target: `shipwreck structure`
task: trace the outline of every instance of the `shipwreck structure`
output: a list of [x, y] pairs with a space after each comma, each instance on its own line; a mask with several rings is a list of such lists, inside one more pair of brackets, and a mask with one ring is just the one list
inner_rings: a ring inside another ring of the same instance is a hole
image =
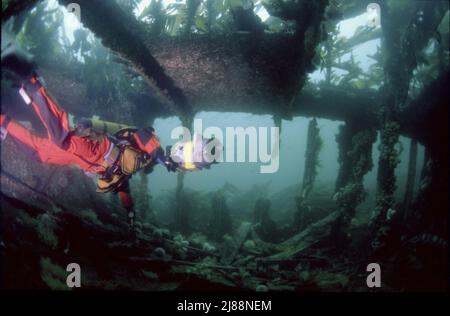
[[[187, 17], [182, 32], [174, 36], [166, 33], [155, 22], [150, 29], [123, 7], [124, 1], [77, 0], [82, 9], [81, 23], [98, 37], [104, 46], [110, 49], [119, 63], [129, 69], [131, 78], [141, 77], [142, 89], [124, 91], [124, 83], [115, 87], [115, 98], [99, 101], [89, 97], [89, 86], [75, 71], [41, 60], [40, 70], [56, 99], [64, 101], [64, 107], [73, 114], [85, 116], [96, 114], [108, 119], [139, 125], [161, 117], [178, 116], [185, 126], [190, 126], [196, 113], [202, 111], [241, 112], [272, 115], [276, 123], [295, 117], [324, 118], [344, 122], [337, 137], [340, 169], [336, 174], [336, 211], [320, 222], [301, 230], [285, 244], [288, 250], [277, 248], [271, 250], [279, 253], [265, 261], [289, 262], [295, 260], [318, 240], [345, 235], [355, 210], [364, 198], [363, 176], [378, 163], [377, 203], [368, 243], [371, 256], [388, 244], [393, 232], [388, 212], [395, 207], [394, 192], [396, 184], [395, 169], [398, 163], [397, 143], [400, 135], [408, 136], [415, 145], [425, 146], [426, 154], [418, 196], [413, 202], [409, 188], [405, 201], [403, 219], [416, 217], [416, 225], [436, 236], [446, 236], [448, 209], [448, 108], [449, 67], [444, 61], [438, 72], [413, 98], [409, 95], [411, 81], [420, 61], [421, 52], [436, 36], [438, 28], [448, 10], [447, 1], [413, 1], [406, 12], [400, 7], [390, 6], [387, 1], [380, 1], [383, 16], [381, 30], [374, 30], [343, 44], [343, 50], [376, 38], [383, 40], [382, 83], [378, 89], [360, 88], [339, 88], [327, 82], [318, 89], [306, 84], [307, 75], [316, 68], [317, 48], [329, 39], [327, 30], [342, 20], [362, 13], [370, 1], [349, 1], [346, 5], [338, 6], [332, 1], [268, 1], [265, 10], [293, 28], [286, 32], [264, 32], [257, 26], [225, 33], [211, 31], [192, 32], [194, 12], [189, 6], [198, 6], [201, 1], [188, 1]], [[19, 153], [15, 145], [7, 140], [2, 146], [2, 205], [8, 209], [22, 209], [15, 215], [3, 210], [2, 236], [5, 258], [22, 258], [18, 253], [37, 261], [37, 255], [25, 252], [26, 247], [17, 240], [17, 231], [23, 229], [30, 237], [29, 247], [39, 246], [41, 270], [47, 273], [44, 281], [58, 287], [58, 276], [51, 261], [65, 261], [65, 252], [99, 261], [106, 255], [113, 261], [142, 266], [157, 264], [149, 259], [136, 258], [147, 252], [143, 248], [163, 245], [168, 250], [172, 245], [162, 231], [154, 236], [142, 233], [140, 246], [113, 242], [121, 236], [126, 240], [126, 228], [120, 225], [115, 211], [95, 213], [88, 209], [101, 209], [109, 202], [92, 194], [92, 185], [80, 172], [56, 167], [39, 167]], [[20, 28], [24, 18], [40, 1], [2, 1], [2, 23], [12, 18], [16, 28]], [[309, 140], [311, 158], [299, 197], [299, 208], [303, 207], [315, 178], [314, 154], [319, 150], [313, 139], [318, 132], [311, 122]], [[184, 213], [183, 176], [179, 174], [176, 197], [177, 226], [181, 232], [188, 227], [188, 215]], [[77, 188], [77, 194], [83, 194], [83, 201], [71, 201], [70, 184], [52, 181], [61, 172], [69, 173], [72, 180], [84, 185]], [[380, 161], [372, 161], [371, 151], [378, 131], [381, 138]], [[205, 255], [203, 249], [185, 247], [188, 257], [194, 261]], [[86, 210], [80, 218], [68, 206], [55, 204], [55, 198]], [[101, 253], [84, 253], [83, 245], [94, 242]], [[145, 288], [138, 275], [133, 275], [132, 287]], [[72, 227], [64, 239], [58, 239], [58, 231]], [[21, 280], [26, 286], [42, 286], [42, 280], [34, 280], [32, 284]], [[172, 258], [174, 264], [189, 266], [189, 262]], [[13, 261], [4, 266], [6, 271], [21, 263]], [[351, 242], [344, 238], [337, 246], [344, 248]], [[412, 149], [410, 163], [415, 165], [416, 150]], [[437, 41], [448, 53], [444, 38]], [[48, 208], [55, 210], [48, 219], [45, 214]], [[211, 264], [214, 269], [236, 269]], [[18, 280], [5, 278], [4, 282], [10, 285]], [[108, 285], [93, 282], [91, 287], [103, 287]], [[60, 4], [66, 6], [70, 0], [59, 0]], [[56, 249], [61, 252], [56, 258], [53, 253]], [[227, 286], [237, 285], [227, 279]], [[32, 230], [39, 225], [37, 236]], [[100, 229], [99, 223], [109, 224]]]

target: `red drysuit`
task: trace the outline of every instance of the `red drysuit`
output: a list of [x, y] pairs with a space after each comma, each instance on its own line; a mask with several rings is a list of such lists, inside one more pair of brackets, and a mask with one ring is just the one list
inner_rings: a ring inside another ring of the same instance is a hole
[[[46, 128], [48, 136], [47, 138], [38, 137], [17, 122], [13, 121], [8, 122], [5, 128], [8, 134], [29, 147], [40, 161], [44, 163], [63, 165], [75, 165], [84, 170], [98, 173], [106, 171], [101, 165], [108, 150], [111, 144], [106, 136], [98, 140], [93, 140], [88, 137], [79, 137], [69, 130], [68, 114], [62, 110], [48, 94], [44, 87], [34, 77], [30, 82], [24, 85], [23, 89], [30, 98], [30, 103]], [[1, 114], [1, 125], [4, 125], [6, 117]]]
[[[2, 129], [2, 133], [11, 136], [32, 151], [33, 155], [40, 161], [44, 163], [60, 165], [75, 165], [86, 171], [97, 173], [101, 173], [106, 170], [102, 165], [106, 159], [112, 145], [108, 137], [104, 136], [94, 140], [88, 137], [82, 137], [77, 135], [69, 129], [68, 114], [60, 108], [37, 79], [34, 77], [29, 81], [25, 82], [21, 88], [20, 92], [25, 102], [32, 106], [44, 125], [47, 131], [48, 137], [44, 138], [36, 136], [27, 129], [18, 123], [1, 114], [0, 123]], [[133, 206], [133, 202], [129, 193], [128, 185], [126, 185], [118, 193], [124, 207], [129, 209]]]

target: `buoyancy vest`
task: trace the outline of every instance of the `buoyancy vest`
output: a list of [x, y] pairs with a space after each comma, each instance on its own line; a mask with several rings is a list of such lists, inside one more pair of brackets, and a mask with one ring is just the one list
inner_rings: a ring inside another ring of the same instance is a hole
[[[105, 155], [104, 166], [106, 170], [101, 176], [97, 182], [97, 192], [108, 192], [120, 189], [121, 185], [135, 173], [153, 163], [152, 153], [160, 146], [157, 138], [152, 129], [148, 131], [152, 132], [149, 138], [144, 138], [141, 132], [141, 137], [136, 135], [138, 130], [127, 128], [116, 133], [115, 139], [111, 141], [112, 146]], [[140, 144], [136, 141], [140, 141]]]

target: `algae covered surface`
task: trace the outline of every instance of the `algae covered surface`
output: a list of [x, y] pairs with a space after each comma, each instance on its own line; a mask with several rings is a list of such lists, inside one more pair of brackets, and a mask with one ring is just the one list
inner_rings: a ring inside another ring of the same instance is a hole
[[[178, 142], [171, 134], [179, 127], [212, 137], [223, 147], [223, 160], [197, 171], [170, 171], [158, 164], [132, 175], [129, 185], [136, 215], [133, 229], [117, 193], [96, 193], [96, 180], [73, 165], [50, 164], [39, 160], [10, 135], [1, 140], [1, 213], [0, 232], [1, 289], [190, 291], [317, 292], [379, 292], [446, 291], [448, 287], [448, 164], [449, 1], [379, 1], [378, 12], [368, 12], [369, 1], [225, 0], [209, 1], [79, 0], [80, 19], [67, 9], [72, 0], [2, 1], [2, 26], [33, 59], [34, 66], [52, 97], [72, 117], [98, 119], [134, 127], [153, 127], [163, 149]], [[38, 115], [19, 96], [20, 78], [2, 63], [2, 112], [40, 137], [48, 135]], [[71, 262], [80, 266], [80, 288], [67, 285]], [[367, 267], [374, 262], [381, 271], [380, 283]]]

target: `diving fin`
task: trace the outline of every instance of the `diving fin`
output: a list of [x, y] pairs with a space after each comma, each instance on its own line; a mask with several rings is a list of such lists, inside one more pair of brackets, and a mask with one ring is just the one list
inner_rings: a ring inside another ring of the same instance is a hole
[[1, 36], [1, 66], [11, 70], [20, 76], [25, 77], [30, 76], [33, 74], [35, 67], [33, 60], [33, 56], [21, 47], [12, 34], [2, 29]]

